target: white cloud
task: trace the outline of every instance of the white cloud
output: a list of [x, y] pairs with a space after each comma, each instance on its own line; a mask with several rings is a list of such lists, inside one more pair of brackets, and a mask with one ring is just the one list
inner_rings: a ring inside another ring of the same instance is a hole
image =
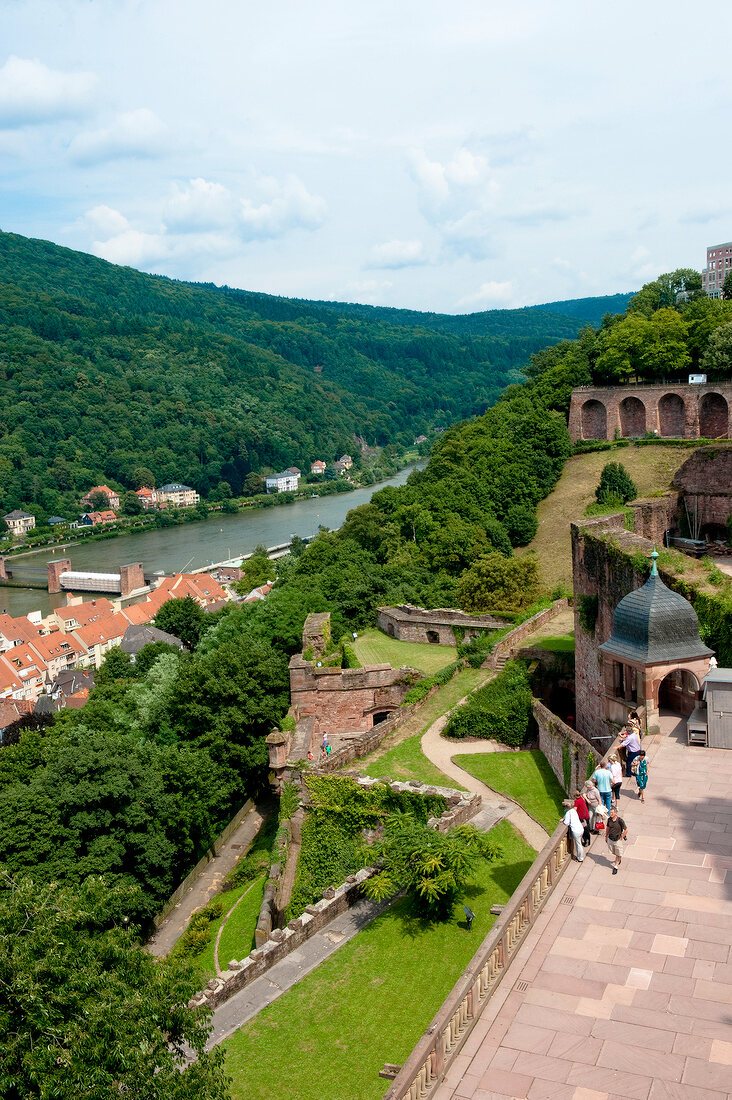
[[423, 244], [420, 240], [391, 240], [374, 246], [371, 251], [371, 266], [375, 267], [396, 269], [423, 264], [427, 262]]
[[130, 227], [126, 218], [118, 211], [106, 205], [102, 204], [86, 212], [82, 220], [85, 225], [92, 234], [109, 238], [114, 235], [123, 233]]
[[164, 152], [168, 141], [167, 129], [155, 113], [144, 107], [118, 114], [111, 126], [78, 134], [70, 143], [69, 154], [76, 163], [84, 165], [125, 157], [154, 157]]
[[96, 76], [88, 72], [65, 72], [51, 69], [38, 60], [29, 60], [11, 55], [0, 70], [0, 125], [11, 128], [75, 117], [88, 113], [93, 104], [93, 96], [97, 82]]
[[487, 307], [493, 305], [504, 305], [512, 299], [513, 293], [513, 282], [509, 281], [491, 281], [483, 283], [475, 293], [463, 297], [457, 304], [459, 308], [469, 308], [479, 306]]
[[376, 305], [382, 303], [387, 293], [394, 286], [390, 280], [382, 280], [370, 279], [350, 282], [333, 296], [337, 299], [351, 301], [369, 305]]
[[309, 192], [298, 177], [290, 175], [283, 182], [271, 177], [262, 177], [255, 185], [256, 196], [236, 196], [230, 189], [219, 183], [199, 178], [190, 180], [186, 186], [174, 185], [173, 193], [163, 212], [163, 218], [169, 229], [182, 233], [214, 229], [225, 230], [241, 240], [265, 239], [278, 237], [295, 228], [316, 229], [323, 223], [328, 209], [324, 199]]
[[93, 241], [91, 250], [97, 255], [113, 263], [135, 267], [146, 267], [156, 264], [171, 254], [163, 235], [147, 233], [129, 228], [103, 241]]

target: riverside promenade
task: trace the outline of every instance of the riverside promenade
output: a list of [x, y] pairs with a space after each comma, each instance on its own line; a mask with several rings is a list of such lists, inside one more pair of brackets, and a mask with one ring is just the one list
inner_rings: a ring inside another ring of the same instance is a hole
[[583, 864], [572, 864], [518, 951], [507, 977], [491, 998], [433, 1097], [439, 1100], [723, 1100], [732, 1095], [732, 752], [687, 746], [682, 723], [666, 717], [661, 735], [645, 739], [650, 765], [645, 805], [638, 802], [634, 781], [625, 779], [619, 810], [629, 829], [627, 849], [619, 873], [613, 877], [605, 839], [597, 837]]

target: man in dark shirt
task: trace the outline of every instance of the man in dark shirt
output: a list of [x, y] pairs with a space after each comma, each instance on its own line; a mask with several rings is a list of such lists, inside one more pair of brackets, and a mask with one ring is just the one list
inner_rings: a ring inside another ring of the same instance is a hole
[[615, 862], [612, 873], [617, 874], [621, 861], [624, 850], [624, 842], [627, 837], [627, 827], [623, 819], [619, 817], [618, 813], [616, 808], [612, 808], [610, 814], [606, 832], [606, 842], [612, 854], [615, 858]]

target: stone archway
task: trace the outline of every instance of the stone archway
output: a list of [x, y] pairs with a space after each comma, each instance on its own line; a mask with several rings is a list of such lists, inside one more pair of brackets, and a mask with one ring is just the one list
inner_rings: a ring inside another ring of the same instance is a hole
[[686, 420], [685, 403], [679, 395], [674, 393], [669, 393], [662, 396], [658, 403], [659, 421], [659, 428], [661, 437], [670, 438], [684, 438], [685, 434]]
[[581, 416], [582, 439], [587, 440], [599, 439], [604, 441], [607, 437], [607, 413], [605, 405], [600, 401], [593, 399], [587, 401], [582, 405]]
[[709, 439], [722, 438], [727, 438], [729, 426], [729, 410], [727, 401], [722, 395], [714, 392], [707, 392], [702, 398], [700, 408], [700, 437]]
[[658, 695], [658, 710], [666, 710], [687, 717], [691, 714], [696, 705], [699, 682], [695, 674], [686, 669], [679, 668], [672, 671], [666, 675], [659, 686]]
[[644, 436], [646, 432], [646, 408], [642, 401], [634, 396], [628, 396], [622, 400], [619, 407], [621, 436], [625, 438], [635, 438]]

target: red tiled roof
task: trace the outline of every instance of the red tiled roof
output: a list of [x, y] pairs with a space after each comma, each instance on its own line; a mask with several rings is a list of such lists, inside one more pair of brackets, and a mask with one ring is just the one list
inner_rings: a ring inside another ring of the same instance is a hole
[[95, 645], [107, 643], [122, 638], [130, 622], [121, 614], [111, 614], [75, 629], [74, 634], [84, 646], [88, 649]]

